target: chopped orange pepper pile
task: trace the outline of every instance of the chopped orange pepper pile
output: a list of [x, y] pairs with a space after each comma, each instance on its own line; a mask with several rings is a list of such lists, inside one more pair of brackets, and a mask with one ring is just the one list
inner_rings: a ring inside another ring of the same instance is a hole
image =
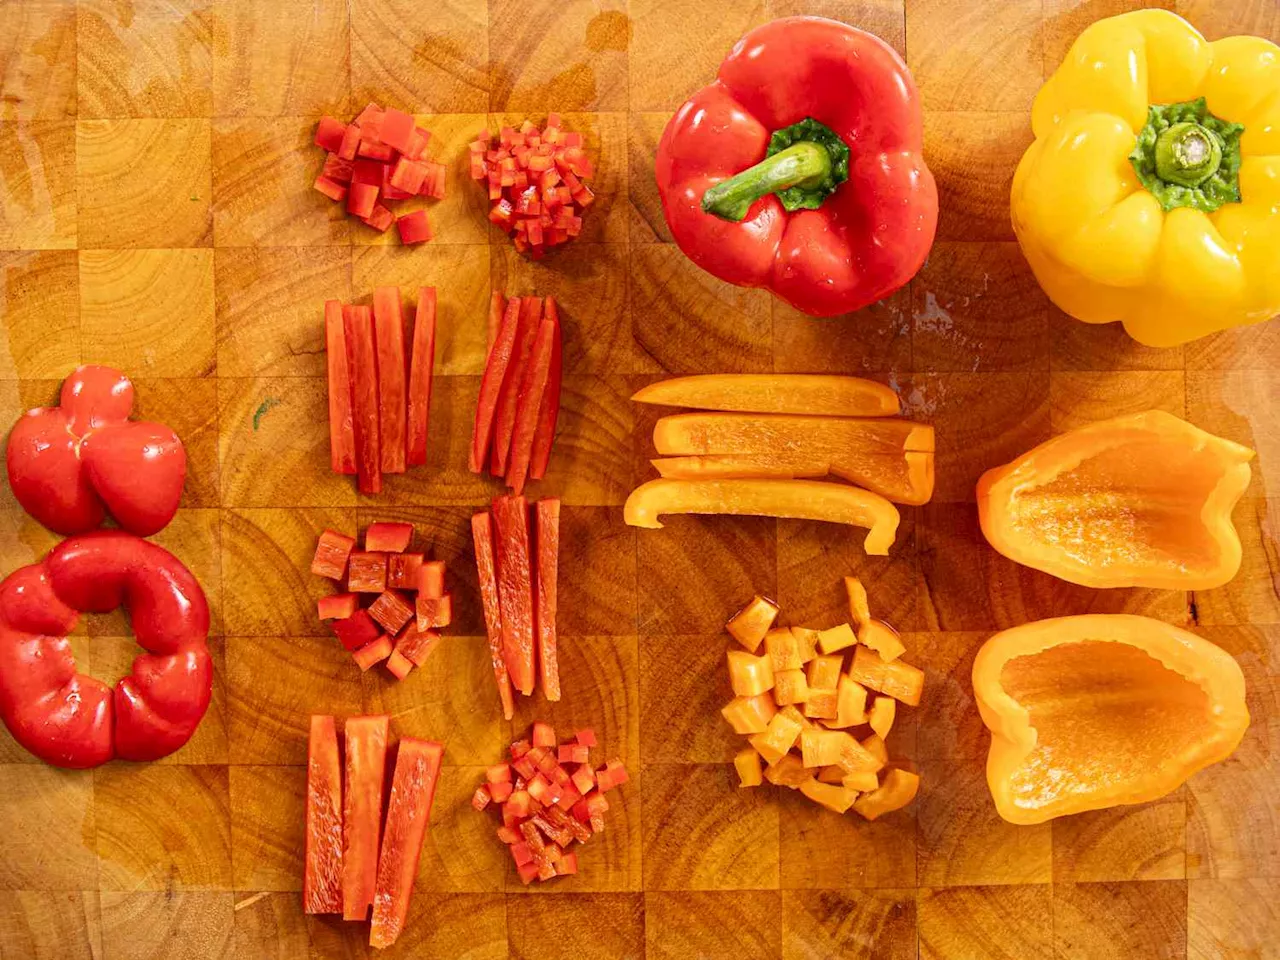
[[[913, 771], [891, 766], [885, 741], [895, 720], [898, 701], [916, 707], [923, 688], [923, 672], [899, 659], [905, 650], [895, 630], [870, 615], [865, 588], [857, 578], [845, 577], [852, 621], [826, 630], [773, 627], [780, 609], [772, 601], [757, 596], [728, 622], [727, 630], [746, 650], [729, 650], [728, 663], [735, 698], [720, 711], [737, 733], [747, 735], [750, 745], [735, 756], [741, 787], [759, 786], [762, 780], [799, 790], [816, 803], [841, 814], [851, 808], [869, 821], [909, 804], [918, 791], [919, 777]], [[852, 647], [853, 659], [846, 664], [845, 651]]]

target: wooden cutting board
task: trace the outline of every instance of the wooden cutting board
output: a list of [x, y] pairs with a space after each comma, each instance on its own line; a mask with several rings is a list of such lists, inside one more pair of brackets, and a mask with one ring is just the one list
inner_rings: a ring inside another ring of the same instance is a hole
[[[300, 916], [305, 731], [308, 713], [390, 712], [396, 733], [445, 739], [449, 753], [407, 931], [393, 955], [430, 957], [895, 958], [1274, 958], [1280, 955], [1280, 558], [1275, 537], [1280, 507], [1280, 323], [1222, 334], [1170, 351], [1142, 349], [1113, 328], [1075, 324], [1045, 301], [1012, 240], [1006, 199], [1035, 91], [1084, 24], [1135, 5], [1123, 0], [819, 0], [809, 5], [783, 0], [443, 0], [2, 0], [0, 21], [0, 424], [55, 396], [58, 381], [82, 360], [118, 365], [136, 379], [141, 413], [177, 428], [192, 458], [182, 511], [158, 538], [199, 576], [213, 605], [217, 676], [213, 706], [193, 742], [163, 763], [66, 773], [34, 762], [6, 737], [0, 743], [0, 954], [3, 958], [327, 958], [365, 955], [366, 927]], [[908, 57], [926, 112], [926, 152], [943, 201], [937, 246], [911, 287], [852, 318], [815, 323], [761, 293], [723, 285], [698, 270], [669, 242], [653, 183], [652, 156], [665, 120], [747, 29], [777, 15], [821, 12], [875, 31]], [[1248, 679], [1253, 726], [1236, 755], [1157, 802], [1016, 828], [996, 817], [982, 777], [986, 742], [967, 680], [974, 651], [994, 630], [1043, 616], [1129, 610], [1189, 625], [1236, 655]], [[628, 402], [633, 389], [666, 373], [769, 370], [858, 372], [898, 386], [912, 415], [938, 426], [938, 495], [928, 507], [907, 510], [891, 557], [868, 559], [845, 528], [761, 519], [673, 519], [664, 531], [638, 532], [622, 524], [623, 498], [649, 471], [651, 412]], [[1258, 449], [1255, 479], [1235, 516], [1246, 550], [1241, 574], [1226, 587], [1201, 594], [1084, 590], [1012, 565], [985, 547], [971, 494], [980, 472], [1073, 425], [1155, 406]], [[928, 676], [925, 702], [894, 729], [891, 750], [917, 764], [925, 785], [912, 807], [872, 824], [823, 812], [787, 790], [739, 790], [728, 761], [739, 744], [716, 713], [727, 696], [721, 624], [754, 591], [777, 596], [791, 621], [825, 627], [843, 618], [839, 575], [858, 574]], [[466, 521], [497, 489], [464, 469], [490, 290], [557, 296], [566, 327], [565, 409], [552, 474], [532, 492], [564, 497], [561, 619], [564, 702], [523, 704], [514, 725], [501, 722], [487, 662]], [[438, 287], [442, 325], [429, 466], [392, 480], [373, 500], [328, 470], [321, 301], [360, 298], [387, 283]], [[379, 670], [363, 676], [313, 616], [323, 584], [306, 571], [317, 532], [329, 526], [355, 533], [373, 520], [410, 520], [451, 570], [457, 626], [427, 667], [398, 686]], [[536, 717], [569, 729], [590, 725], [633, 772], [575, 878], [526, 890], [517, 884], [488, 817], [467, 805], [482, 768]], [[484, 196], [466, 176], [465, 143], [482, 127], [556, 110], [587, 135], [598, 162], [598, 201], [573, 247], [534, 265], [486, 227]], [[349, 118], [370, 99], [420, 112], [449, 171], [448, 199], [429, 204], [437, 240], [410, 250], [374, 237], [309, 188], [320, 164], [310, 136], [320, 114]], [[1253, 32], [1280, 40], [1275, 0], [1179, 0], [1176, 7], [1211, 37]], [[74, 644], [86, 670], [114, 680], [136, 653], [123, 618], [95, 618]], [[3, 571], [36, 560], [54, 543], [4, 492], [0, 510]]]

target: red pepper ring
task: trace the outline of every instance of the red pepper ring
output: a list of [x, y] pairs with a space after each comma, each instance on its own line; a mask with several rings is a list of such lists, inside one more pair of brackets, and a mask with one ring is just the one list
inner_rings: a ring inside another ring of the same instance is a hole
[[[743, 36], [721, 65], [716, 81], [693, 94], [668, 123], [657, 150], [656, 177], [666, 220], [680, 249], [706, 271], [732, 284], [766, 288], [809, 315], [830, 316], [859, 309], [903, 287], [922, 265], [933, 242], [937, 218], [937, 187], [922, 157], [922, 117], [914, 82], [900, 57], [879, 38], [842, 23], [815, 17], [790, 17], [768, 23]], [[808, 119], [822, 125], [849, 149], [847, 179], [841, 181], [813, 148], [822, 140], [789, 129]], [[774, 135], [776, 155], [766, 157]], [[805, 204], [798, 194], [813, 190]], [[778, 194], [787, 195], [789, 213]]]
[[[18, 742], [35, 756], [58, 767], [91, 768], [114, 758], [147, 762], [172, 753], [188, 741], [206, 712], [212, 691], [212, 663], [206, 644], [210, 618], [206, 598], [196, 579], [178, 559], [160, 546], [120, 531], [99, 531], [64, 540], [39, 563], [20, 568], [0, 582], [0, 717]], [[128, 609], [137, 643], [147, 651], [136, 658], [130, 674], [113, 689], [99, 680], [77, 672], [67, 635], [75, 627], [80, 612], [106, 612], [123, 605]]]

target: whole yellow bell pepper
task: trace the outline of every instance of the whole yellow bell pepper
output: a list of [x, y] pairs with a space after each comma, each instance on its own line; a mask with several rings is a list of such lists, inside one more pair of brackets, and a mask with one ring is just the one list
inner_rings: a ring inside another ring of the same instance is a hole
[[1091, 323], [1121, 321], [1134, 339], [1151, 346], [1174, 346], [1225, 328], [1262, 321], [1280, 313], [1280, 47], [1262, 38], [1239, 36], [1210, 43], [1186, 21], [1169, 12], [1153, 8], [1095, 22], [1076, 39], [1065, 60], [1037, 94], [1031, 115], [1035, 140], [1020, 162], [1013, 181], [1011, 204], [1014, 230], [1036, 277], [1052, 301], [1072, 317]]

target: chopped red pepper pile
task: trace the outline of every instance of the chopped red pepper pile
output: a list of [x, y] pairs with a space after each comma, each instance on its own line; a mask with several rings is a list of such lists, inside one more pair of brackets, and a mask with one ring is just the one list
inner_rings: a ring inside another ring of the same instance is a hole
[[613, 760], [593, 771], [588, 752], [598, 744], [594, 732], [586, 728], [557, 746], [555, 730], [546, 723], [534, 723], [531, 741], [515, 741], [510, 748], [511, 761], [487, 768], [484, 783], [473, 793], [472, 806], [479, 811], [494, 803], [501, 809], [502, 823], [496, 834], [508, 845], [520, 878], [526, 885], [536, 878], [542, 881], [578, 872], [577, 851], [568, 850], [574, 841], [583, 843], [604, 829], [604, 813], [610, 808], [604, 794], [630, 779], [621, 761]]
[[[372, 523], [366, 531], [364, 551], [355, 550], [356, 539], [329, 529], [321, 534], [311, 566], [313, 574], [346, 583], [346, 592], [318, 599], [318, 618], [330, 621], [334, 633], [364, 672], [382, 661], [396, 678], [403, 680], [415, 666], [422, 666], [441, 638], [438, 631], [451, 624], [452, 596], [444, 590], [445, 562], [426, 559], [423, 552], [407, 552], [413, 538], [413, 526], [408, 523]], [[371, 598], [369, 605], [362, 607], [361, 598]]]
[[479, 584], [493, 667], [505, 719], [513, 719], [513, 688], [525, 696], [531, 695], [538, 680], [548, 701], [560, 700], [556, 624], [560, 500], [546, 497], [530, 506], [523, 496], [507, 496], [494, 499], [491, 511], [474, 514], [471, 520]]
[[443, 743], [404, 737], [399, 742], [385, 818], [383, 814], [383, 796], [389, 739], [389, 716], [348, 717], [344, 731], [345, 777], [340, 757], [336, 725], [333, 716], [312, 716], [309, 735], [303, 904], [306, 914], [341, 913], [346, 920], [364, 920], [373, 908], [370, 945], [380, 948], [392, 945], [403, 930], [444, 753]]
[[369, 104], [351, 124], [345, 125], [328, 115], [321, 118], [313, 142], [328, 152], [323, 169], [314, 183], [315, 189], [337, 202], [345, 202], [347, 211], [377, 231], [384, 232], [396, 222], [402, 243], [414, 244], [432, 240], [432, 235], [425, 210], [416, 210], [397, 217], [383, 201], [396, 201], [420, 195], [442, 200], [445, 194], [445, 165], [423, 158], [431, 134], [417, 125], [413, 116], [400, 110]]
[[594, 200], [594, 194], [583, 181], [594, 177], [593, 167], [585, 152], [583, 134], [563, 130], [560, 116], [552, 112], [541, 131], [528, 119], [518, 129], [503, 127], [495, 140], [486, 128], [470, 145], [470, 170], [472, 178], [487, 181], [491, 207], [489, 219], [514, 238], [516, 249], [540, 260], [548, 248], [565, 243], [581, 233], [583, 212]]
[[491, 475], [504, 478], [508, 487], [520, 495], [528, 478], [541, 479], [547, 471], [559, 412], [562, 374], [562, 335], [555, 298], [515, 297], [507, 299], [504, 309], [502, 295], [496, 292], [491, 297], [489, 324], [491, 340], [477, 404], [469, 462], [471, 472], [482, 473], [487, 462]]
[[400, 288], [391, 286], [375, 288], [372, 307], [342, 304], [334, 300], [325, 302], [325, 329], [332, 471], [358, 475], [358, 489], [364, 493], [381, 493], [383, 473], [404, 473], [408, 467], [425, 464], [436, 333], [436, 293], [434, 287], [420, 287], [407, 358]]

